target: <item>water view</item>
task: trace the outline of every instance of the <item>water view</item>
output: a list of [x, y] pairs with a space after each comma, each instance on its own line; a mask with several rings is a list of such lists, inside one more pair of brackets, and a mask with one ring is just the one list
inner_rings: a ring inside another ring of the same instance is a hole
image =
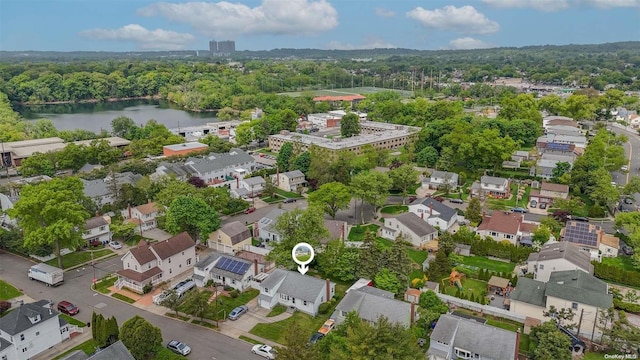
[[199, 125], [218, 121], [213, 112], [200, 113], [187, 111], [177, 108], [167, 101], [159, 100], [130, 100], [125, 101], [102, 103], [62, 104], [18, 107], [16, 109], [26, 120], [34, 120], [45, 118], [52, 120], [58, 130], [64, 130], [83, 129], [95, 132], [99, 132], [103, 129], [111, 132], [111, 122], [115, 117], [124, 116], [133, 119], [137, 124], [142, 125], [152, 118], [170, 128], [174, 128]]

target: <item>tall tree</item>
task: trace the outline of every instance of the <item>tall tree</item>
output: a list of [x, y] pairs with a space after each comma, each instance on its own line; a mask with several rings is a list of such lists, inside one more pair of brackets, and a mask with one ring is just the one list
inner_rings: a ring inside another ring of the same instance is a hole
[[640, 348], [640, 329], [628, 320], [625, 312], [615, 310], [612, 308], [600, 312], [598, 317], [599, 321], [598, 328], [603, 332], [602, 343], [609, 347], [609, 350], [613, 350], [620, 353], [632, 353]]
[[279, 350], [277, 358], [280, 360], [297, 360], [301, 359], [310, 360], [316, 360], [320, 359], [320, 353], [317, 347], [313, 345], [309, 346], [307, 334], [300, 325], [299, 321], [296, 320], [290, 325], [285, 333], [283, 347]]
[[372, 279], [377, 275], [378, 270], [384, 266], [383, 261], [383, 254], [378, 245], [375, 238], [375, 234], [370, 232], [367, 230], [364, 237], [362, 246], [360, 247], [358, 263], [357, 262], [356, 270], [357, 276], [361, 278]]
[[112, 130], [113, 135], [116, 136], [125, 138], [131, 140], [136, 127], [138, 128], [134, 121], [126, 116], [120, 116], [112, 120], [111, 124]]
[[83, 243], [82, 235], [85, 220], [90, 217], [82, 205], [86, 198], [83, 193], [83, 184], [77, 177], [55, 178], [53, 180], [32, 185], [26, 185], [22, 188], [20, 199], [8, 213], [13, 218], [18, 220], [18, 225], [23, 231], [25, 248], [32, 249], [42, 245], [53, 245], [54, 253], [58, 259], [58, 267], [63, 268], [61, 253], [62, 248], [75, 249]]
[[416, 161], [419, 166], [434, 167], [438, 160], [439, 155], [437, 150], [432, 146], [426, 146], [421, 150], [419, 151], [416, 157]]
[[361, 129], [360, 124], [360, 120], [358, 115], [354, 113], [348, 113], [342, 117], [340, 124], [341, 126], [341, 136], [345, 138], [354, 136], [360, 134]]
[[376, 287], [383, 290], [389, 291], [393, 293], [398, 295], [402, 293], [406, 289], [406, 285], [403, 285], [396, 275], [392, 271], [387, 268], [383, 268], [378, 272], [374, 278], [374, 282]]
[[408, 188], [413, 185], [417, 183], [418, 179], [419, 172], [414, 169], [412, 165], [408, 164], [404, 164], [397, 168], [390, 170], [388, 174], [389, 178], [392, 180], [393, 188], [400, 190], [402, 195], [402, 204], [404, 204], [408, 192]]
[[293, 143], [288, 142], [283, 144], [278, 153], [276, 164], [280, 172], [285, 172], [289, 171], [291, 161], [294, 155], [293, 152]]
[[207, 205], [205, 201], [199, 198], [184, 196], [178, 196], [171, 204], [166, 212], [165, 225], [166, 229], [173, 234], [185, 231], [189, 233], [193, 239], [207, 241], [209, 234], [220, 227], [220, 219], [217, 212]]
[[162, 189], [155, 195], [155, 199], [158, 204], [165, 207], [169, 207], [175, 199], [181, 196], [191, 196], [195, 197], [198, 192], [197, 188], [191, 184], [176, 179], [170, 178], [164, 178], [156, 184]]
[[191, 291], [187, 296], [184, 301], [185, 311], [189, 314], [193, 316], [198, 317], [202, 322], [204, 317], [210, 314], [211, 308], [209, 304], [209, 300], [211, 296], [211, 292], [203, 290], [196, 289], [196, 291]]
[[162, 306], [166, 307], [175, 312], [176, 318], [178, 315], [178, 309], [182, 302], [182, 300], [175, 289], [168, 289], [170, 290], [166, 290], [166, 295], [161, 302]]
[[475, 224], [479, 224], [482, 220], [482, 205], [479, 199], [477, 198], [472, 198], [469, 202], [467, 209], [465, 211], [465, 215], [466, 219]]
[[545, 360], [549, 359], [564, 360], [569, 360], [572, 358], [571, 353], [571, 341], [568, 336], [567, 336], [558, 329], [553, 321], [548, 321], [539, 326], [532, 328], [530, 338], [535, 345], [530, 355], [535, 360]]
[[556, 166], [552, 171], [552, 180], [557, 183], [560, 183], [561, 181], [562, 176], [569, 172], [571, 168], [571, 164], [567, 162], [558, 162], [557, 164], [556, 162]]
[[[377, 171], [368, 171], [366, 172], [358, 173], [352, 178], [351, 185], [352, 192], [354, 196], [362, 200], [363, 205], [365, 201], [373, 206], [374, 214], [377, 212], [378, 207], [384, 205], [388, 196], [388, 192], [391, 185], [391, 180], [386, 173], [382, 173]], [[361, 209], [361, 219], [364, 224], [364, 215], [362, 207]]]
[[396, 277], [403, 288], [403, 290], [407, 288], [409, 284], [409, 275], [412, 269], [412, 262], [408, 254], [406, 239], [401, 236], [398, 236], [391, 246], [386, 252], [386, 266]]
[[162, 339], [161, 330], [153, 325], [145, 319], [137, 315], [132, 318], [124, 322], [120, 330], [120, 338], [124, 344], [136, 360], [150, 360], [155, 358], [158, 350], [162, 345]]
[[321, 185], [316, 191], [309, 194], [308, 198], [309, 204], [321, 206], [325, 213], [335, 219], [337, 212], [340, 210], [348, 209], [351, 201], [351, 194], [347, 186], [338, 182], [332, 182]]

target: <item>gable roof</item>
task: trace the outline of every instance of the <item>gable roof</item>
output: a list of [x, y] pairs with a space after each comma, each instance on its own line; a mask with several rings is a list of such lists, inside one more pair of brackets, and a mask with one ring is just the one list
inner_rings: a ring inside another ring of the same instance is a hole
[[223, 225], [220, 231], [229, 236], [233, 245], [235, 245], [247, 239], [251, 238], [251, 234], [247, 226], [238, 221], [234, 221]]
[[565, 227], [561, 233], [562, 240], [593, 248], [597, 248], [598, 246], [600, 234], [603, 232], [600, 226], [586, 222], [568, 221]]
[[[377, 321], [380, 316], [384, 316], [392, 322], [409, 326], [411, 319], [411, 304], [403, 301], [395, 300], [392, 295], [389, 299], [387, 292], [367, 286], [348, 292], [336, 307], [336, 311], [346, 312], [356, 311], [361, 319], [372, 322]], [[341, 318], [336, 316], [331, 316], [337, 318], [341, 320]]]
[[120, 340], [105, 348], [100, 350], [92, 356], [91, 356], [86, 360], [111, 360], [115, 359], [122, 360], [136, 360]]
[[299, 170], [295, 170], [293, 171], [291, 171], [282, 173], [280, 174], [289, 178], [302, 177], [306, 176]]
[[523, 214], [500, 211], [496, 210], [489, 216], [483, 216], [482, 223], [478, 226], [478, 230], [485, 230], [498, 232], [506, 234], [517, 235], [518, 230], [520, 229], [521, 223], [524, 218]]
[[396, 217], [397, 221], [404, 225], [408, 229], [418, 236], [422, 237], [438, 231], [432, 226], [413, 213], [408, 212], [400, 214]]
[[276, 289], [277, 285], [281, 282], [281, 284], [275, 292], [288, 295], [294, 298], [312, 302], [316, 301], [319, 295], [326, 291], [325, 286], [327, 281], [309, 276], [303, 275], [297, 272], [280, 269], [275, 269], [261, 284], [262, 288]]
[[416, 199], [409, 205], [413, 205], [422, 204], [428, 208], [432, 208], [436, 212], [440, 214], [437, 217], [446, 221], [450, 221], [453, 217], [457, 215], [457, 210], [446, 205], [438, 201], [433, 198], [424, 198], [420, 199]]
[[141, 266], [152, 261], [156, 260], [156, 256], [150, 249], [149, 245], [142, 240], [138, 246], [129, 250], [129, 252], [136, 260]]
[[[59, 313], [52, 309], [44, 307], [48, 304], [48, 300], [41, 300], [36, 302], [23, 304], [13, 310], [4, 316], [0, 322], [0, 329], [8, 334], [12, 336], [19, 334], [32, 327], [42, 323], [54, 317], [57, 317]], [[41, 319], [38, 323], [32, 324], [29, 318], [39, 315]]]
[[109, 224], [105, 218], [101, 216], [97, 216], [87, 220], [86, 219], [84, 227], [87, 231], [88, 230], [96, 228], [103, 226], [109, 225]]
[[92, 198], [104, 196], [109, 195], [110, 193], [103, 179], [90, 180], [80, 179], [83, 184], [83, 192], [85, 196]]
[[255, 159], [244, 151], [237, 148], [233, 148], [227, 153], [212, 153], [204, 157], [190, 157], [185, 161], [184, 165], [186, 169], [190, 174], [194, 175], [194, 171], [201, 174], [210, 173], [230, 167], [247, 163], [255, 162]]
[[564, 242], [548, 243], [540, 248], [539, 252], [530, 254], [528, 261], [538, 261], [536, 262], [547, 261], [557, 259], [564, 259], [576, 266], [587, 271], [591, 274], [593, 273], [593, 266], [591, 262], [590, 254], [580, 249], [580, 247], [572, 243], [562, 241]]
[[140, 213], [144, 215], [151, 214], [158, 211], [158, 208], [155, 202], [151, 202], [135, 207]]
[[177, 254], [192, 247], [195, 247], [196, 244], [189, 234], [187, 232], [183, 232], [169, 239], [155, 243], [150, 246], [153, 251], [157, 254], [160, 259], [165, 259]]
[[482, 176], [480, 182], [483, 184], [491, 184], [503, 186], [507, 181], [507, 179], [499, 177], [486, 176]]
[[435, 170], [437, 171], [432, 172], [430, 176], [430, 178], [437, 178], [448, 179], [450, 181], [456, 180], [457, 182], [458, 175], [457, 173], [444, 171], [439, 171]]
[[[253, 262], [234, 256], [222, 255], [216, 258], [216, 263], [210, 272], [214, 274], [218, 274], [224, 277], [228, 277], [235, 280], [242, 280], [245, 275], [249, 272], [254, 272]], [[235, 264], [240, 263], [245, 265], [237, 270], [244, 270], [235, 272], [227, 270], [221, 266], [223, 262], [232, 262]]]
[[541, 190], [544, 190], [557, 192], [568, 193], [569, 191], [569, 186], [567, 185], [551, 183], [546, 182], [542, 182], [541, 186]]
[[546, 284], [542, 282], [524, 277], [518, 279], [517, 286], [510, 295], [511, 300], [519, 301], [545, 308], [546, 304], [546, 295], [545, 297]]
[[282, 209], [274, 208], [262, 218], [258, 222], [259, 229], [264, 231], [268, 231], [272, 233], [277, 233], [274, 226], [279, 216], [289, 211]]
[[612, 304], [612, 295], [608, 293], [608, 285], [604, 282], [587, 273], [577, 270], [569, 270], [565, 271], [560, 271], [552, 272], [546, 288], [546, 295], [562, 299], [608, 309]]
[[259, 176], [255, 176], [257, 177], [246, 178], [242, 180], [244, 183], [250, 186], [253, 185], [257, 185], [264, 184], [266, 183], [265, 179]]

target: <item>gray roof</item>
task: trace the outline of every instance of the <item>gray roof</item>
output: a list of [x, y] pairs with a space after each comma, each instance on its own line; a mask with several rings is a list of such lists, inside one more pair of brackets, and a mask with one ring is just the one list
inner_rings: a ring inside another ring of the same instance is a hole
[[246, 178], [241, 181], [245, 182], [248, 186], [255, 185], [265, 184], [266, 182], [264, 178], [257, 176], [256, 177]]
[[251, 233], [246, 225], [238, 221], [235, 221], [230, 223], [223, 225], [220, 231], [223, 232], [230, 237], [232, 244], [235, 245], [251, 237]]
[[482, 176], [480, 181], [483, 183], [499, 185], [504, 185], [507, 179], [499, 177], [486, 176]]
[[[315, 301], [322, 292], [326, 291], [325, 288], [326, 281], [324, 280], [309, 276], [303, 275], [295, 271], [288, 271], [281, 269], [275, 269], [261, 284], [261, 288], [275, 289], [276, 292], [288, 295], [296, 299], [300, 299], [311, 302]], [[281, 286], [277, 287], [280, 282]]]
[[11, 342], [8, 341], [3, 338], [0, 337], [0, 349], [4, 349], [12, 345]]
[[94, 170], [95, 169], [100, 169], [104, 167], [101, 165], [97, 165], [86, 163], [78, 170], [78, 173], [88, 173]]
[[568, 270], [566, 271], [552, 272], [548, 283], [547, 284], [546, 295], [566, 300], [608, 309], [612, 304], [612, 295], [608, 293], [608, 285], [601, 280], [580, 270]]
[[219, 275], [240, 281], [248, 271], [254, 271], [253, 263], [247, 260], [233, 256], [226, 255], [222, 255], [218, 257], [217, 262], [221, 262], [223, 258], [231, 259], [235, 261], [249, 265], [243, 273], [235, 273], [230, 271], [224, 270], [215, 266], [211, 269], [210, 273]]
[[306, 176], [299, 170], [293, 170], [295, 171], [291, 171], [283, 173], [281, 174], [289, 178], [302, 177]]
[[421, 199], [417, 199], [413, 201], [410, 205], [422, 204], [428, 208], [432, 207], [434, 211], [438, 212], [440, 214], [438, 217], [448, 222], [455, 216], [457, 215], [457, 210], [446, 205], [432, 198], [423, 198]]
[[527, 278], [523, 277], [518, 279], [517, 286], [510, 296], [511, 300], [519, 301], [541, 307], [546, 307], [546, 300], [545, 296], [546, 284], [542, 282]]
[[441, 171], [433, 171], [430, 177], [449, 179], [449, 181], [453, 181], [454, 179], [457, 183], [458, 175], [458, 174], [453, 172]]
[[81, 179], [84, 185], [84, 189], [83, 191], [86, 196], [92, 198], [100, 197], [105, 196], [111, 194], [107, 187], [103, 179], [91, 180], [87, 180]]
[[5, 211], [9, 209], [13, 208], [13, 203], [9, 197], [4, 194], [0, 193], [0, 210]]
[[212, 253], [207, 256], [203, 259], [196, 263], [194, 266], [199, 269], [204, 269], [210, 265], [218, 259], [222, 254], [220, 253]]
[[397, 220], [415, 234], [420, 237], [426, 236], [427, 234], [437, 233], [437, 230], [432, 226], [413, 213], [408, 213], [399, 214], [396, 218]]
[[107, 183], [112, 181], [115, 179], [116, 185], [120, 186], [125, 184], [134, 185], [144, 177], [142, 175], [131, 172], [125, 172], [121, 173], [115, 173], [113, 179], [110, 175], [103, 180]]
[[289, 212], [283, 209], [274, 208], [261, 219], [259, 221], [259, 229], [273, 233], [278, 233], [275, 230], [275, 223], [280, 215]]
[[183, 164], [202, 174], [213, 172], [237, 165], [256, 162], [253, 157], [242, 150], [237, 148], [232, 148], [229, 153], [212, 153], [205, 157], [191, 157]]
[[392, 322], [409, 326], [411, 318], [411, 304], [388, 297], [388, 292], [374, 291], [372, 287], [365, 286], [365, 287], [349, 291], [336, 307], [336, 311], [340, 311], [347, 312], [356, 311], [361, 319], [372, 322], [377, 321], [380, 316], [384, 316]]
[[530, 254], [528, 261], [542, 261], [558, 259], [564, 259], [577, 266], [587, 271], [592, 274], [593, 272], [593, 266], [591, 262], [590, 254], [585, 251], [582, 251], [578, 245], [563, 241], [564, 242], [559, 242], [545, 245], [540, 249], [538, 253], [534, 253]]
[[[58, 311], [43, 307], [49, 302], [46, 300], [41, 300], [36, 302], [24, 304], [16, 308], [4, 316], [0, 322], [0, 329], [12, 336], [19, 334], [32, 327], [35, 325], [58, 316]], [[42, 319], [38, 323], [32, 324], [29, 318], [39, 314]]]
[[120, 360], [136, 360], [129, 351], [121, 341], [117, 341], [108, 347], [101, 350], [86, 360], [111, 360], [115, 359]]
[[97, 216], [99, 217], [94, 217], [87, 220], [86, 219], [84, 227], [87, 231], [88, 230], [96, 228], [103, 226], [109, 225], [109, 224], [105, 218], [101, 216]]
[[[514, 358], [517, 346], [517, 333], [495, 327], [481, 324], [477, 322], [452, 315], [445, 314], [441, 316], [433, 332], [436, 332], [441, 321], [445, 318], [454, 318], [453, 320], [457, 322], [453, 336], [453, 346], [479, 354], [481, 358], [485, 358], [499, 360], [511, 360]], [[443, 330], [450, 330], [450, 325]]]

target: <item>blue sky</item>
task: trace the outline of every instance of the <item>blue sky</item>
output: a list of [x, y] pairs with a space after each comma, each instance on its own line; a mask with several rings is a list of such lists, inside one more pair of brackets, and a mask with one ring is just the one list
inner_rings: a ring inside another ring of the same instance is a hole
[[468, 0], [464, 1], [410, 0], [251, 0], [198, 2], [176, 0], [165, 2], [142, 0], [0, 0], [0, 50], [18, 51], [25, 50], [72, 51], [76, 50], [109, 51], [181, 49], [207, 49], [209, 39], [235, 40], [237, 50], [266, 50], [276, 48], [361, 49], [368, 48], [456, 49], [577, 43], [584, 44], [640, 40], [640, 0]]

